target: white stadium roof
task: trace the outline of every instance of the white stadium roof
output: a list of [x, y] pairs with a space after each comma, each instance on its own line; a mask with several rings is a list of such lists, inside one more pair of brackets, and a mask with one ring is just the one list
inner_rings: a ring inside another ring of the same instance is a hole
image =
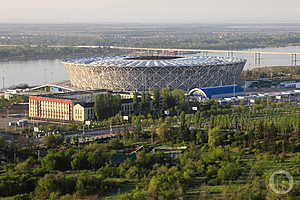
[[194, 66], [217, 65], [224, 65], [243, 62], [247, 60], [238, 58], [230, 57], [225, 57], [191, 56], [115, 56], [113, 57], [95, 57], [91, 58], [73, 59], [68, 59], [64, 61], [65, 63], [80, 64], [94, 66], [109, 66], [132, 67], [156, 67], [189, 66]]

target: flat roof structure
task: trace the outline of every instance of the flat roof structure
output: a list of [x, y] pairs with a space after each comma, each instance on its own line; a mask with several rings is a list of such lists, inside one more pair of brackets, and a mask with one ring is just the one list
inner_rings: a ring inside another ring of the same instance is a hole
[[96, 90], [78, 91], [69, 92], [61, 93], [45, 94], [37, 95], [41, 97], [54, 98], [61, 99], [76, 100], [80, 100], [81, 98], [81, 97], [95, 94], [99, 94], [104, 93], [111, 92], [111, 91], [103, 89], [98, 89], [100, 90]]
[[82, 107], [87, 108], [94, 107], [94, 102], [84, 103], [86, 102], [82, 102], [78, 103], [75, 103], [81, 105]]

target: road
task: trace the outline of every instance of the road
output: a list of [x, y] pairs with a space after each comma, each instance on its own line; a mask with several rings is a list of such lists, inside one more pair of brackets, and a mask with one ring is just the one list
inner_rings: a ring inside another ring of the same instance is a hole
[[[104, 130], [90, 131], [85, 131], [84, 134], [82, 133], [81, 132], [80, 136], [82, 135], [86, 136], [87, 137], [92, 137], [102, 135], [109, 135], [111, 133], [118, 133], [122, 131], [123, 127], [111, 127], [113, 128], [102, 129]], [[72, 134], [70, 135], [66, 135], [66, 137], [71, 137], [79, 135], [77, 134]], [[130, 129], [133, 127], [129, 126], [126, 128]]]

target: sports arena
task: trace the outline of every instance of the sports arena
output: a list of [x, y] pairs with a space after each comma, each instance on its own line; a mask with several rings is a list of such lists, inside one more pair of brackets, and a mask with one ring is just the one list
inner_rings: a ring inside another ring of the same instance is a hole
[[84, 90], [97, 89], [106, 89], [116, 91], [145, 91], [151, 89], [160, 89], [164, 88], [189, 90], [195, 88], [224, 85], [230, 85], [239, 81], [241, 73], [245, 64], [246, 60], [232, 57], [211, 57], [194, 55], [192, 56], [128, 56], [102, 57], [79, 59], [69, 59], [64, 61], [64, 64], [73, 86]]

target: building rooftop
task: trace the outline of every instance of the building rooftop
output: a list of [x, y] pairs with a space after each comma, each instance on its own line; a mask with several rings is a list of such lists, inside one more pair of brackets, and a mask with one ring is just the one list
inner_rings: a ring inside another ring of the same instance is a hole
[[[226, 85], [224, 86], [209, 87], [203, 88], [198, 88], [192, 89], [189, 93], [189, 95], [194, 95], [197, 96], [197, 94], [204, 96], [210, 99], [211, 98], [214, 96], [218, 96], [222, 95], [238, 93], [243, 93], [244, 91], [244, 89], [237, 85]], [[195, 94], [196, 92], [196, 95]]]
[[205, 93], [208, 98], [212, 98], [210, 97], [217, 95], [228, 94], [239, 93], [244, 92], [244, 89], [237, 85], [227, 85], [225, 86], [209, 87], [205, 88], [201, 88], [201, 90]]
[[86, 96], [96, 94], [102, 93], [111, 92], [111, 91], [103, 89], [98, 89], [100, 90], [94, 90], [80, 91], [66, 92], [62, 93], [44, 94], [39, 95], [37, 96], [51, 98], [63, 99], [74, 100], [78, 100], [78, 97], [82, 96]]
[[[96, 90], [76, 91], [70, 92], [58, 93], [44, 94], [40, 94], [36, 96], [40, 97], [51, 98], [57, 99], [70, 100], [76, 102], [80, 104], [84, 103], [88, 103], [93, 102], [96, 95], [105, 93], [109, 93], [117, 95], [131, 95], [131, 93], [127, 92], [123, 92], [113, 91], [102, 89], [98, 89]], [[130, 99], [123, 98], [121, 97], [122, 104], [123, 103], [130, 102]], [[31, 95], [34, 96], [35, 96], [35, 95]]]
[[86, 58], [78, 59], [68, 59], [63, 62], [65, 63], [82, 64], [88, 66], [109, 66], [130, 67], [155, 67], [190, 66], [195, 66], [216, 65], [220, 65], [238, 63], [247, 61], [244, 59], [229, 57], [217, 57], [201, 56], [195, 55], [193, 56], [125, 56], [103, 57]]
[[94, 107], [94, 102], [84, 103], [86, 102], [81, 102], [76, 104], [79, 104], [84, 107], [87, 108]]

